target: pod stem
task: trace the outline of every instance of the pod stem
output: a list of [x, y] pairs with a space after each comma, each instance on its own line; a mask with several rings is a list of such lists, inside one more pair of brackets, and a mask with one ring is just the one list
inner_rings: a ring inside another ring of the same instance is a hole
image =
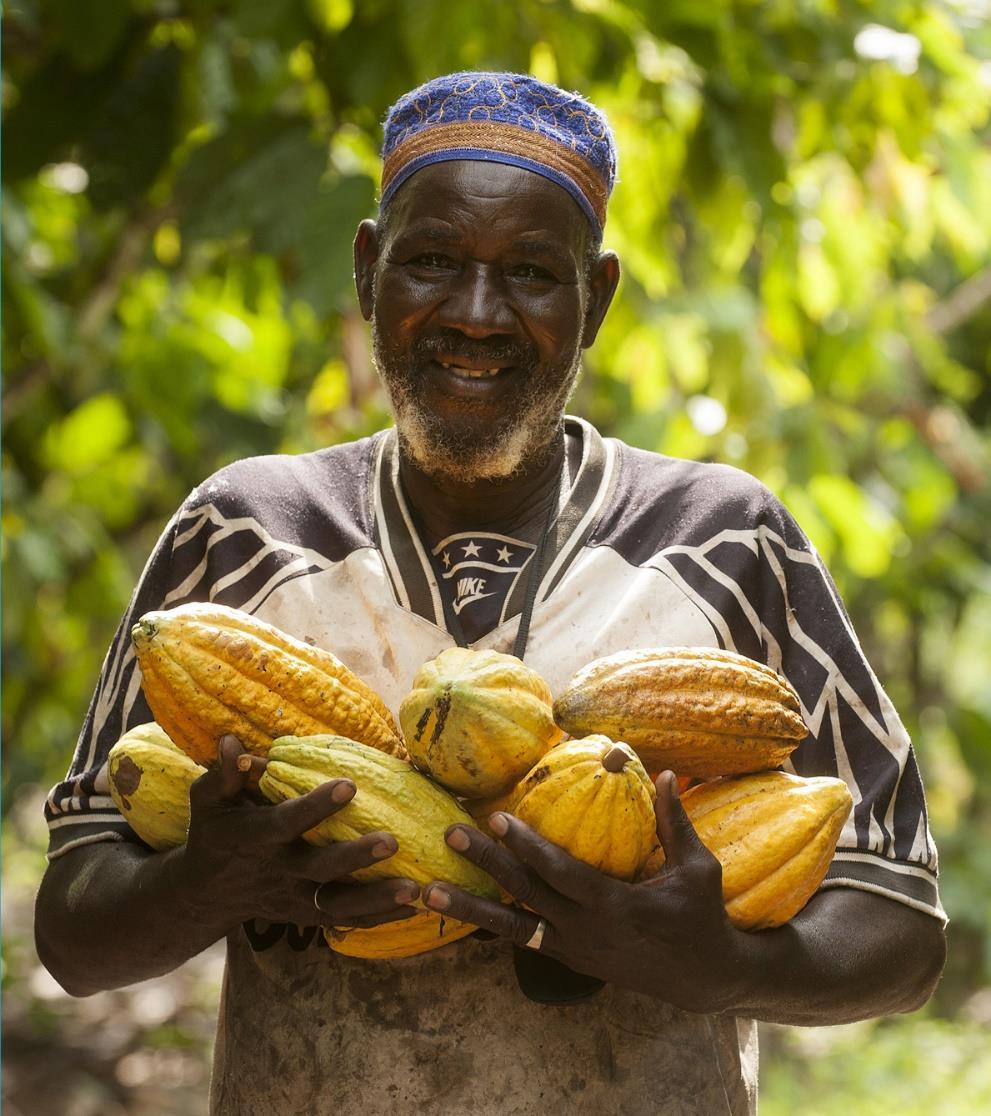
[[628, 752], [623, 748], [615, 746], [602, 757], [602, 765], [608, 772], [617, 773], [621, 772], [630, 758]]

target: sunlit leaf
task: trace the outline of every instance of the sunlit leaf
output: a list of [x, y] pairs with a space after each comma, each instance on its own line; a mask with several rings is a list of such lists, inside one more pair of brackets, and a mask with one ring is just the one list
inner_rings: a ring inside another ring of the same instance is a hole
[[822, 517], [841, 539], [845, 561], [856, 575], [863, 578], [875, 578], [883, 575], [890, 565], [893, 547], [901, 535], [901, 527], [877, 502], [872, 500], [850, 478], [837, 475], [818, 474], [810, 479], [809, 490]]
[[101, 393], [80, 405], [57, 426], [50, 431], [46, 441], [46, 456], [53, 467], [71, 474], [81, 474], [107, 460], [125, 444], [131, 433], [131, 422], [119, 397], [109, 393]]

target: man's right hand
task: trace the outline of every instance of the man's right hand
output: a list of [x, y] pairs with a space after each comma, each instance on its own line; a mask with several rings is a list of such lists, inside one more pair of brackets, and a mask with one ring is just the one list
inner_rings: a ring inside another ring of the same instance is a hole
[[[387, 879], [365, 883], [348, 883], [348, 874], [391, 856], [398, 848], [392, 834], [380, 832], [322, 847], [309, 846], [301, 835], [345, 805], [356, 792], [350, 780], [333, 780], [298, 798], [272, 805], [255, 800], [247, 792], [266, 762], [244, 752], [235, 737], [221, 741], [217, 764], [191, 786], [191, 818], [187, 844], [159, 853], [133, 841], [103, 841], [70, 848], [48, 865], [36, 904], [36, 940], [40, 959], [68, 992], [81, 996], [166, 973], [251, 919], [309, 925], [366, 927], [411, 917], [418, 889], [411, 879]], [[313, 901], [319, 886], [319, 911]]]
[[302, 840], [302, 835], [345, 806], [357, 791], [354, 783], [347, 779], [332, 780], [299, 797], [273, 805], [256, 803], [246, 792], [266, 762], [245, 752], [236, 737], [228, 735], [219, 742], [217, 763], [191, 786], [188, 841], [172, 865], [173, 878], [185, 910], [194, 920], [211, 925], [227, 920], [231, 927], [249, 919], [327, 926], [368, 927], [413, 916], [417, 910], [409, 905], [420, 893], [414, 880], [399, 878], [359, 884], [346, 880], [352, 873], [394, 855], [398, 847], [394, 835], [381, 831], [319, 848]]

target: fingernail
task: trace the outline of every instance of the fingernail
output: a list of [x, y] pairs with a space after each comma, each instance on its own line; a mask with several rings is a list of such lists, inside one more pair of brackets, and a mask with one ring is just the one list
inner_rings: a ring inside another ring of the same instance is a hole
[[332, 800], [339, 803], [347, 802], [354, 796], [356, 789], [355, 784], [342, 780], [336, 784], [331, 794]]
[[251, 768], [251, 756], [247, 753], [243, 753], [237, 757], [236, 762], [237, 769], [241, 772], [248, 772]]
[[498, 836], [504, 836], [508, 831], [509, 824], [508, 819], [504, 813], [496, 813], [489, 816], [488, 821], [489, 829]]
[[446, 838], [447, 844], [456, 851], [463, 852], [467, 850], [470, 846], [470, 840], [467, 833], [462, 828], [455, 828], [449, 832]]
[[451, 901], [450, 896], [444, 889], [435, 886], [430, 888], [424, 899], [426, 905], [435, 910], [447, 910], [450, 906]]
[[397, 850], [397, 846], [393, 841], [383, 840], [375, 844], [372, 849], [373, 856], [380, 859], [393, 855]]
[[409, 903], [416, 899], [419, 893], [419, 888], [414, 884], [410, 884], [397, 890], [394, 897], [397, 904], [404, 904]]

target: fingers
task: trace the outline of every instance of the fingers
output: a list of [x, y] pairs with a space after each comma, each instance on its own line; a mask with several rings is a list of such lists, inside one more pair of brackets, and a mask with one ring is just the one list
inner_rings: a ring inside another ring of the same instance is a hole
[[334, 779], [321, 784], [306, 794], [283, 801], [264, 810], [260, 817], [259, 825], [264, 831], [272, 844], [282, 844], [299, 837], [350, 802], [356, 792], [356, 785], [348, 779]]
[[655, 811], [657, 822], [657, 836], [664, 850], [666, 866], [673, 868], [693, 863], [707, 865], [715, 859], [700, 839], [681, 802], [676, 777], [672, 771], [664, 771], [657, 777]]
[[[309, 793], [266, 807], [264, 811], [250, 813], [242, 819], [243, 833], [253, 844], [256, 836], [260, 843], [275, 845], [292, 841], [343, 807], [355, 796], [357, 786], [349, 779], [334, 779], [321, 784]], [[209, 770], [190, 786], [190, 807], [201, 809], [209, 803], [234, 803], [250, 805], [260, 800], [255, 792], [259, 779], [267, 764], [265, 757], [252, 755], [244, 750], [238, 738], [227, 733], [218, 741], [217, 760]]]
[[331, 926], [324, 917], [321, 925], [329, 929], [336, 929], [346, 932], [353, 929], [368, 929], [394, 922], [402, 922], [422, 912], [415, 907], [405, 906], [394, 908], [392, 912], [353, 918], [349, 922]]
[[238, 764], [239, 770], [247, 774], [247, 789], [257, 801], [265, 801], [264, 797], [258, 789], [260, 779], [267, 766], [268, 762], [266, 757], [260, 756], [245, 752], [238, 756]]
[[511, 851], [481, 832], [469, 826], [456, 825], [449, 828], [446, 835], [447, 844], [461, 855], [487, 872], [507, 892], [519, 903], [543, 912], [559, 910], [563, 898], [542, 880], [539, 875], [520, 861]]
[[398, 843], [393, 835], [383, 832], [375, 832], [352, 840], [339, 842], [323, 847], [308, 846], [302, 843], [288, 851], [286, 859], [286, 870], [292, 875], [316, 882], [327, 882], [339, 879], [394, 855], [398, 849]]
[[400, 916], [408, 917], [417, 910], [410, 905], [419, 895], [420, 889], [414, 881], [409, 879], [393, 879], [367, 884], [319, 884], [311, 897], [320, 914], [322, 924], [330, 926], [365, 926], [393, 920]]
[[[516, 945], [525, 946], [530, 942], [541, 920], [539, 915], [516, 906], [501, 904], [479, 897], [447, 883], [431, 883], [423, 891], [423, 900], [427, 908], [447, 916], [476, 925], [511, 941]], [[543, 919], [545, 927], [541, 949], [545, 952], [552, 953], [554, 948], [553, 931], [549, 923]]]
[[[518, 862], [532, 869], [532, 873], [548, 886], [549, 894], [558, 893], [582, 905], [598, 895], [607, 877], [570, 855], [560, 847], [549, 841], [512, 814], [497, 812], [488, 818], [489, 827], [512, 853], [509, 863]], [[518, 896], [522, 901], [541, 910], [540, 903], [531, 903], [527, 898]], [[488, 865], [482, 864], [499, 882], [503, 882]], [[477, 846], [476, 831], [471, 830], [471, 843]], [[470, 850], [461, 854], [473, 860]]]
[[231, 802], [249, 785], [252, 768], [252, 757], [243, 748], [238, 738], [227, 733], [218, 742], [217, 759], [204, 775], [197, 779], [190, 787], [190, 804], [213, 802]]

